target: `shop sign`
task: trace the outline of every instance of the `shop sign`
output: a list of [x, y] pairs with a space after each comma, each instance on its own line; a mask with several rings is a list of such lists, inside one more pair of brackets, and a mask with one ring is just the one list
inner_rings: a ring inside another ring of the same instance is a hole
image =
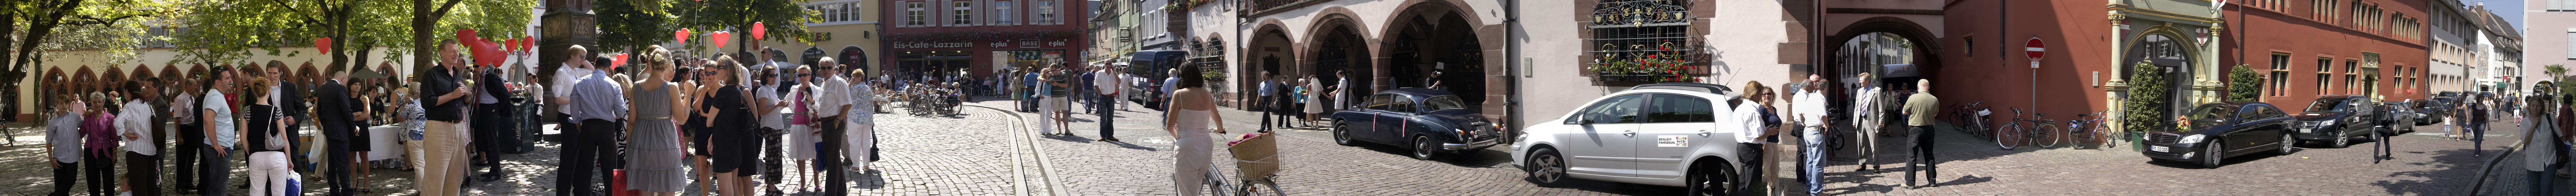
[[971, 47], [973, 43], [965, 42], [939, 43], [922, 42], [901, 42], [893, 45], [893, 47], [897, 49], [920, 48], [948, 48]]
[[1039, 40], [1035, 39], [1020, 39], [1019, 42], [1019, 48], [1038, 48]]

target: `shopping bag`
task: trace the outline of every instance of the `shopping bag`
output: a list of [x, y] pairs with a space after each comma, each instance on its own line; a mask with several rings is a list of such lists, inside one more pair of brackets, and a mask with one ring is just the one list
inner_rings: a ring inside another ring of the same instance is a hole
[[294, 172], [288, 172], [290, 173], [287, 178], [284, 193], [284, 195], [303, 195], [301, 191], [302, 189], [301, 183], [302, 179], [301, 174], [294, 174]]

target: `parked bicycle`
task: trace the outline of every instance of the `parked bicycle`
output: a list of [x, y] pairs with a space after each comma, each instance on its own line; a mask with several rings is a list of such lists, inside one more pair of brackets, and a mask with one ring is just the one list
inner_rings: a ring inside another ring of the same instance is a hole
[[2087, 114], [2080, 114], [2077, 120], [2069, 120], [2066, 127], [2067, 135], [2071, 137], [2079, 145], [2083, 142], [2092, 141], [2098, 138], [2110, 138], [2101, 140], [2102, 147], [2095, 148], [2096, 150], [2116, 146], [2116, 141], [2119, 137], [2113, 136], [2107, 127], [2107, 123], [2101, 123], [2105, 112], [2096, 112]]
[[1991, 113], [1990, 107], [1981, 107], [1983, 102], [1977, 102], [1964, 105], [1952, 105], [1951, 108], [1950, 120], [1954, 126], [1975, 136], [1982, 139], [1995, 140], [1992, 136], [1988, 135], [1993, 129], [1988, 120]]
[[[2029, 119], [2021, 118], [2023, 112], [2016, 108], [2010, 108], [2015, 115], [2013, 121], [2002, 126], [2012, 129], [2010, 131], [2000, 133], [1996, 140], [1997, 144], [2004, 150], [2010, 150], [2025, 144], [2034, 144], [2043, 148], [2053, 148], [2060, 143], [2063, 139], [2048, 137], [2052, 133], [2058, 131], [2055, 125], [2055, 120], [2039, 119], [2045, 117], [2044, 113], [2035, 114], [2034, 118]], [[2034, 125], [2027, 128], [2019, 123], [2030, 122]]]

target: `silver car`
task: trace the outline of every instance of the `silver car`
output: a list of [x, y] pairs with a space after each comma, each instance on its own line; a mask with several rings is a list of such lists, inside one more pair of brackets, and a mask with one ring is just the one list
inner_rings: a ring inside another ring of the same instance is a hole
[[1735, 98], [1726, 86], [1698, 83], [1662, 83], [1642, 85], [1598, 98], [1555, 120], [1535, 122], [1512, 145], [1513, 164], [1528, 172], [1530, 180], [1544, 186], [1564, 183], [1569, 178], [1576, 178], [1639, 184], [1687, 187], [1693, 195], [1728, 195], [1750, 184], [1755, 175], [1740, 175], [1739, 140], [1744, 124], [1737, 118], [1730, 100]]

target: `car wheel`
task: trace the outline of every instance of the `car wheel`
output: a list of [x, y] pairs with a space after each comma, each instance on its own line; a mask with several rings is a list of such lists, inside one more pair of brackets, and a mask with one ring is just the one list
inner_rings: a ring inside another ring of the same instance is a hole
[[1414, 148], [1412, 152], [1412, 157], [1419, 160], [1429, 160], [1433, 158], [1436, 153], [1436, 149], [1440, 147], [1426, 136], [1418, 136], [1414, 138]]
[[2334, 148], [2345, 148], [2349, 147], [2350, 143], [2350, 137], [2342, 134], [2338, 133], [2330, 135], [2335, 138], [2332, 141], [2330, 146]]
[[1723, 161], [1704, 161], [1691, 168], [1691, 173], [1687, 175], [1686, 180], [1688, 195], [1697, 196], [1714, 196], [1733, 195], [1737, 177], [1732, 167], [1717, 162]]
[[2283, 134], [2279, 136], [2280, 140], [2279, 146], [2275, 153], [2279, 155], [2289, 155], [2295, 152], [2294, 145], [2297, 141], [2289, 134]]
[[2202, 153], [2203, 159], [2200, 164], [2206, 168], [2214, 169], [2219, 168], [2225, 157], [2221, 152], [2223, 148], [2222, 146], [2224, 142], [2221, 140], [2213, 140], [2208, 143], [2209, 145], [2204, 148]]
[[1563, 184], [1562, 182], [1566, 180], [1566, 166], [1562, 157], [1553, 148], [1541, 148], [1533, 151], [1532, 155], [1524, 162], [1529, 164], [1523, 168], [1529, 175], [1528, 178], [1537, 185], [1546, 187]]
[[1348, 125], [1340, 120], [1336, 120], [1333, 129], [1332, 133], [1335, 140], [1336, 144], [1340, 145], [1349, 146], [1353, 145], [1352, 139], [1348, 135]]

